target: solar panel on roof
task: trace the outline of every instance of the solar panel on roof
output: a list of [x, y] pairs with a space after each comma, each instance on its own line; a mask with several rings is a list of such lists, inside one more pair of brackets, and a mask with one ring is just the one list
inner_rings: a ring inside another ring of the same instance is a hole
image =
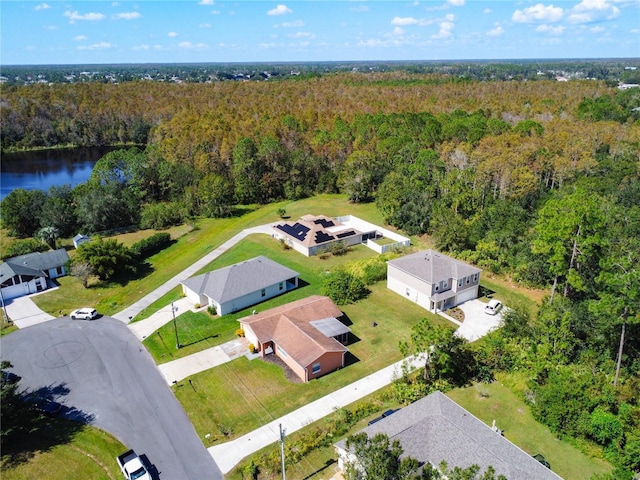
[[301, 241], [305, 239], [307, 234], [310, 229], [307, 227], [299, 223], [297, 223], [292, 226], [288, 224], [276, 225], [276, 229], [277, 228], [291, 236]]
[[336, 235], [339, 238], [344, 238], [350, 236], [355, 235], [355, 231], [353, 230], [348, 230], [350, 231], [343, 232]]
[[322, 225], [322, 227], [326, 228], [330, 227], [335, 226], [335, 224], [332, 220], [324, 219], [320, 218], [322, 219], [317, 219], [313, 221], [315, 222], [313, 223]]
[[335, 237], [326, 233], [322, 231], [317, 231], [315, 236], [315, 240], [317, 244], [323, 243], [335, 239]]

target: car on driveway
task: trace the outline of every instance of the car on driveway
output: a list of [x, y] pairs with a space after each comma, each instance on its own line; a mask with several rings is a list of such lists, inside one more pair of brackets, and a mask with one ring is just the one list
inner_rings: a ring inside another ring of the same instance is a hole
[[485, 313], [491, 315], [495, 315], [500, 311], [502, 307], [502, 303], [500, 301], [493, 299], [494, 300], [490, 300], [488, 304], [486, 305], [484, 309]]
[[98, 317], [98, 313], [95, 309], [89, 308], [82, 308], [72, 311], [70, 314], [70, 318], [73, 320], [92, 320]]

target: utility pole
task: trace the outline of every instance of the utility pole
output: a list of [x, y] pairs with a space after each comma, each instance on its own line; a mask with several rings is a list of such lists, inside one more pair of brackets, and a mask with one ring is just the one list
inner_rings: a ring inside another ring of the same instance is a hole
[[280, 442], [281, 458], [282, 480], [286, 480], [285, 464], [284, 447], [285, 433], [285, 429], [283, 429], [281, 424], [279, 424], [280, 432]]
[[175, 314], [176, 308], [173, 302], [171, 302], [171, 307], [173, 318], [173, 322], [176, 339], [176, 349], [182, 348], [181, 347], [179, 340], [177, 326]]

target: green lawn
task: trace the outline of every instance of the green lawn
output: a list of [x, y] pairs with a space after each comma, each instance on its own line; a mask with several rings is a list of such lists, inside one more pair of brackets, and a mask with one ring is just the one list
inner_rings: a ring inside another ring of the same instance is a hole
[[[85, 289], [76, 278], [68, 276], [60, 279], [61, 288], [33, 297], [34, 301], [42, 310], [53, 315], [64, 314], [80, 306], [89, 306], [97, 308], [100, 312], [109, 315], [119, 312], [161, 285], [245, 228], [268, 223], [274, 223], [281, 220], [277, 213], [277, 209], [284, 208], [289, 218], [296, 219], [305, 214], [322, 214], [333, 216], [352, 214], [375, 223], [381, 223], [382, 219], [374, 204], [351, 204], [345, 195], [322, 195], [295, 202], [286, 201], [264, 206], [255, 206], [245, 207], [243, 215], [224, 219], [198, 219], [194, 231], [184, 227], [177, 227], [171, 234], [177, 240], [173, 245], [150, 258], [150, 271], [144, 277], [131, 280], [122, 285], [115, 283], [102, 284], [96, 283], [90, 284], [90, 288]], [[135, 234], [125, 234], [114, 237], [128, 245], [139, 238]]]
[[505, 437], [530, 454], [542, 453], [550, 464], [552, 469], [566, 480], [582, 480], [596, 474], [611, 472], [612, 466], [602, 460], [586, 456], [577, 448], [556, 438], [554, 434], [545, 426], [539, 423], [532, 417], [529, 407], [510, 390], [499, 382], [490, 383], [451, 391], [447, 395], [484, 422], [490, 426], [495, 419], [498, 427], [503, 430]]
[[[323, 260], [318, 257], [306, 257], [291, 249], [284, 250], [280, 244], [267, 235], [257, 234], [249, 237], [219, 257], [200, 272], [204, 272], [232, 264], [260, 255], [265, 255], [275, 261], [300, 273], [300, 288], [264, 302], [232, 314], [221, 317], [212, 317], [206, 312], [188, 312], [177, 317], [180, 342], [184, 347], [176, 351], [175, 344], [175, 334], [171, 323], [167, 324], [143, 342], [157, 362], [161, 363], [188, 355], [219, 344], [232, 339], [239, 325], [237, 319], [250, 315], [254, 309], [261, 311], [312, 295], [321, 293], [322, 282], [327, 273], [346, 263], [372, 257], [378, 255], [372, 250], [362, 245], [356, 246], [345, 255], [337, 257], [333, 256]], [[360, 316], [367, 314], [369, 324], [374, 318], [379, 325], [377, 338], [373, 339], [376, 343], [386, 341], [385, 335], [394, 333], [388, 331], [389, 322], [384, 321], [384, 316], [391, 313], [386, 306], [381, 308], [376, 304], [379, 295], [371, 295], [369, 299], [359, 302], [358, 306], [346, 306], [344, 310], [349, 316], [352, 309]], [[373, 291], [383, 291], [382, 298], [393, 298], [393, 304], [409, 303], [391, 292], [387, 292], [383, 284], [374, 287]], [[422, 318], [428, 313], [414, 305], [412, 309], [415, 317]], [[397, 348], [397, 339], [393, 344]], [[392, 325], [396, 326], [394, 318]]]
[[123, 477], [116, 461], [116, 456], [125, 451], [126, 447], [108, 433], [89, 426], [78, 427], [74, 424], [71, 429], [75, 432], [69, 440], [63, 443], [59, 443], [58, 438], [59, 433], [70, 420], [58, 419], [53, 419], [49, 430], [41, 429], [31, 435], [37, 434], [37, 440], [24, 438], [24, 442], [29, 444], [27, 456], [23, 462], [10, 463], [8, 455], [17, 445], [3, 446], [2, 467], [0, 471], [0, 477], [4, 480], [27, 480], [36, 479], [59, 480], [77, 480], [96, 479], [112, 480]]
[[[435, 322], [447, 322], [440, 317], [434, 316], [387, 289], [384, 281], [372, 286], [369, 298], [358, 303], [341, 307], [348, 317], [355, 341], [348, 346], [347, 367], [306, 384], [288, 382], [280, 368], [257, 359], [250, 361], [243, 357], [221, 366], [200, 373], [190, 377], [191, 382], [182, 382], [173, 388], [200, 437], [211, 434], [211, 441], [222, 441], [237, 437], [335, 390], [401, 359], [398, 342], [407, 338], [412, 326], [426, 315]], [[270, 301], [282, 303], [315, 293], [319, 286], [312, 281], [310, 285]], [[256, 247], [249, 242], [245, 245], [239, 246], [239, 250]], [[311, 260], [296, 253], [302, 263]], [[165, 342], [170, 350], [173, 342]], [[295, 268], [293, 264], [282, 262], [289, 267]], [[155, 342], [155, 336], [145, 342]], [[268, 305], [261, 304], [259, 308], [264, 309]], [[377, 327], [370, 324], [375, 320]]]

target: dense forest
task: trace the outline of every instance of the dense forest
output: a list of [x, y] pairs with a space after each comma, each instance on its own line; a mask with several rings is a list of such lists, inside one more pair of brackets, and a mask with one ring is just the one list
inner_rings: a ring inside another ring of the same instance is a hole
[[[395, 71], [320, 75], [277, 82], [147, 83], [5, 86], [0, 96], [2, 148], [134, 144], [138, 147], [110, 152], [98, 162], [88, 183], [72, 188], [60, 185], [46, 192], [14, 190], [0, 203], [3, 224], [15, 237], [28, 238], [44, 232], [66, 238], [80, 231], [94, 233], [131, 225], [160, 229], [200, 216], [217, 217], [233, 215], [241, 205], [302, 198], [325, 192], [342, 192], [354, 202], [374, 202], [388, 223], [412, 235], [429, 235], [437, 248], [523, 284], [551, 289], [534, 319], [516, 305], [500, 333], [488, 339], [479, 361], [493, 372], [527, 371], [526, 396], [537, 418], [559, 434], [598, 446], [616, 467], [616, 478], [628, 478], [640, 469], [640, 140], [640, 88], [619, 90], [601, 81], [479, 81], [443, 75]], [[24, 248], [33, 248], [33, 242], [23, 239]]]

